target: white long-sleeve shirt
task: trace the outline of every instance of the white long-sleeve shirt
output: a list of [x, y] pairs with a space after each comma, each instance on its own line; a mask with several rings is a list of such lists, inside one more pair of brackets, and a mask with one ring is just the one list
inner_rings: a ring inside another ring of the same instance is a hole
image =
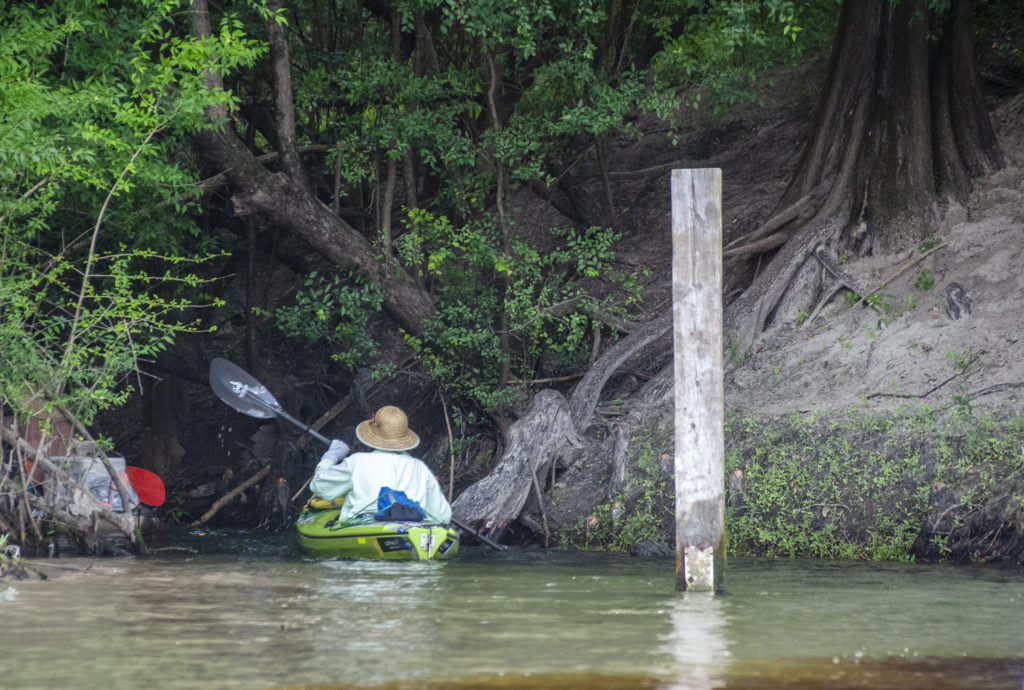
[[337, 519], [342, 522], [365, 510], [375, 514], [380, 490], [384, 486], [403, 492], [422, 507], [428, 519], [443, 524], [449, 524], [451, 517], [451, 508], [437, 480], [424, 463], [408, 453], [377, 450], [349, 454], [349, 447], [344, 441], [334, 440], [317, 465], [309, 487], [315, 494], [327, 500], [333, 500], [340, 496], [347, 496]]

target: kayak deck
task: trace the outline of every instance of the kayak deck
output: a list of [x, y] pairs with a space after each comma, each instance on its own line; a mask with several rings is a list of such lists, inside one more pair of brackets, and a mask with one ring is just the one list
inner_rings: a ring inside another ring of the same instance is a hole
[[340, 508], [316, 510], [306, 506], [301, 513], [296, 524], [300, 547], [306, 552], [313, 555], [392, 560], [445, 560], [453, 558], [458, 553], [459, 534], [451, 527], [434, 523], [377, 521], [354, 524], [337, 523]]

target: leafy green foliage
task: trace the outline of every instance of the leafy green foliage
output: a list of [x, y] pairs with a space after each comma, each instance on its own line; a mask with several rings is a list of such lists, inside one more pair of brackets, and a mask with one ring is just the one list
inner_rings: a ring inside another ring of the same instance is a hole
[[[396, 260], [420, 275], [437, 301], [437, 317], [425, 337], [409, 339], [441, 382], [488, 410], [516, 393], [497, 389], [500, 370], [509, 365], [515, 376], [570, 373], [583, 362], [594, 326], [583, 282], [608, 272], [616, 235], [608, 229], [558, 230], [550, 246], [497, 232], [508, 223], [494, 211], [496, 193], [506, 198], [529, 179], [552, 183], [559, 172], [554, 159], [576, 156], [579, 144], [631, 130], [634, 115], [649, 110], [668, 117], [679, 101], [675, 86], [707, 86], [715, 65], [743, 64], [748, 74], [756, 51], [773, 56], [769, 34], [791, 44], [812, 10], [776, 0], [753, 3], [643, 3], [632, 9], [590, 0], [554, 0], [519, 4], [432, 0], [395, 2], [391, 18], [357, 2], [295, 3], [282, 15], [299, 69], [294, 72], [295, 106], [309, 117], [299, 143], [327, 143], [334, 152], [324, 160], [324, 177], [339, 171], [340, 183], [361, 207], [367, 185], [379, 193], [382, 165], [411, 153], [424, 173], [427, 195], [408, 214], [407, 232], [393, 244]], [[179, 274], [181, 249], [198, 245], [200, 257], [217, 249], [193, 224], [194, 179], [183, 136], [203, 125], [208, 107], [220, 105], [242, 118], [241, 104], [266, 98], [261, 77], [237, 79], [233, 91], [211, 92], [205, 76], [211, 65], [228, 74], [259, 59], [263, 48], [246, 37], [268, 19], [262, 4], [221, 5], [213, 39], [193, 40], [185, 0], [157, 0], [111, 5], [80, 0], [60, 0], [42, 7], [0, 1], [11, 37], [0, 49], [0, 100], [7, 106], [0, 124], [0, 181], [6, 192], [0, 200], [10, 275], [5, 294], [12, 333], [24, 328], [32, 337], [20, 344], [26, 364], [33, 347], [66, 347], [58, 361], [89, 371], [105, 356], [116, 371], [168, 344], [167, 330], [191, 297], [202, 297], [194, 278]], [[274, 318], [284, 331], [305, 341], [326, 340], [349, 366], [376, 352], [363, 335], [381, 299], [366, 286], [340, 278], [316, 278]], [[434, 52], [410, 54], [392, 43], [392, 17], [404, 35], [429, 30]], [[651, 78], [649, 57], [676, 52], [687, 80], [657, 78], [677, 68], [662, 60]], [[95, 328], [132, 344], [128, 353], [85, 342]], [[164, 260], [170, 265], [164, 286], [138, 278]], [[246, 127], [254, 143], [271, 144], [253, 121]], [[113, 378], [92, 390], [113, 402]], [[34, 301], [15, 292], [48, 286]], [[157, 293], [167, 302], [140, 301]]]
[[[715, 104], [754, 94], [751, 82], [765, 68], [800, 54], [807, 34], [829, 33], [836, 9], [834, 0], [799, 3], [777, 0], [713, 3], [678, 0], [623, 5], [592, 0], [553, 0], [510, 4], [501, 0], [401, 0], [385, 7], [358, 2], [290, 3], [287, 36], [295, 69], [292, 76], [297, 111], [305, 114], [308, 125], [298, 133], [299, 143], [326, 145], [321, 179], [334, 179], [349, 208], [362, 214], [372, 207], [374, 219], [405, 217], [404, 229], [367, 227], [394, 261], [421, 279], [436, 301], [436, 316], [427, 333], [408, 339], [434, 377], [460, 400], [487, 410], [516, 398], [518, 390], [496, 390], [503, 369], [522, 379], [571, 373], [583, 363], [594, 328], [593, 304], [582, 285], [609, 270], [615, 239], [612, 230], [556, 230], [555, 241], [518, 234], [512, 217], [502, 209], [523, 184], [554, 185], [586, 150], [621, 133], [638, 136], [636, 116], [649, 112], [671, 121], [686, 93], [707, 93]], [[415, 168], [416, 194], [399, 173], [407, 207], [388, 215], [382, 208], [388, 171]], [[263, 100], [269, 87], [261, 70], [241, 81], [253, 103]], [[272, 145], [255, 117], [246, 126], [257, 145]], [[637, 284], [624, 285], [625, 307], [636, 303]]]
[[647, 541], [666, 543], [675, 530], [674, 489], [672, 479], [660, 470], [659, 453], [655, 451], [649, 437], [632, 439], [629, 452], [636, 469], [631, 475], [626, 487], [610, 502], [596, 506], [589, 515], [580, 516], [575, 529], [570, 533], [560, 535], [563, 547], [573, 546], [580, 549], [632, 552], [638, 544]]
[[321, 275], [313, 271], [305, 280], [303, 288], [296, 293], [293, 304], [277, 307], [272, 313], [274, 321], [280, 331], [287, 336], [314, 344], [327, 344], [331, 349], [333, 359], [353, 368], [376, 363], [379, 349], [369, 330], [370, 319], [381, 307], [383, 297], [378, 287], [367, 284], [359, 275]]
[[[838, 2], [791, 2], [787, 0], [764, 0], [757, 2], [733, 2], [705, 3], [692, 0], [675, 0], [676, 12], [648, 18], [652, 29], [664, 42], [664, 47], [653, 60], [653, 71], [659, 81], [666, 84], [703, 88], [710, 97], [713, 110], [717, 113], [741, 100], [762, 100], [767, 92], [766, 85], [771, 83], [765, 76], [771, 67], [780, 63], [792, 64], [808, 49], [825, 51], [838, 15]], [[701, 96], [698, 92], [691, 94], [691, 102], [698, 106]], [[685, 17], [683, 30], [679, 31], [677, 17]]]
[[[597, 227], [582, 231], [554, 229], [551, 233], [561, 240], [544, 253], [519, 237], [513, 242], [510, 256], [502, 254], [494, 228], [473, 224], [457, 227], [446, 217], [438, 217], [422, 209], [409, 212], [407, 230], [398, 243], [398, 254], [408, 266], [439, 282], [434, 294], [438, 312], [424, 337], [407, 336], [407, 341], [421, 357], [433, 377], [451, 391], [487, 410], [519, 398], [521, 390], [514, 388], [498, 389], [504, 357], [509, 356], [513, 375], [530, 378], [543, 358], [554, 375], [577, 368], [588, 354], [587, 345], [594, 324], [582, 309], [590, 302], [577, 281], [607, 272], [617, 234]], [[516, 344], [509, 355], [503, 354], [495, 316], [503, 311], [508, 314], [509, 331]], [[503, 294], [493, 276], [500, 274], [508, 288]], [[571, 304], [564, 315], [561, 308]]]
[[968, 350], [964, 352], [947, 351], [946, 355], [948, 360], [953, 363], [956, 376], [960, 378], [960, 384], [952, 397], [957, 413], [965, 417], [970, 417], [973, 412], [974, 396], [968, 392], [968, 383], [972, 370], [972, 365], [977, 362], [979, 356]]
[[0, 49], [0, 188], [0, 345], [0, 399], [16, 411], [63, 406], [87, 424], [96, 412], [125, 401], [125, 375], [169, 346], [176, 335], [198, 327], [185, 312], [208, 300], [194, 266], [212, 256], [202, 249], [187, 258], [177, 251], [196, 231], [187, 215], [167, 213], [163, 206], [183, 210], [182, 194], [195, 178], [174, 162], [181, 159], [179, 136], [205, 123], [204, 109], [233, 102], [232, 94], [208, 90], [204, 71], [217, 63], [223, 70], [252, 62], [261, 48], [241, 34], [237, 20], [225, 16], [214, 40], [191, 40], [179, 24], [188, 20], [184, 1], [167, 0], [117, 4], [79, 0], [60, 0], [42, 5], [0, 1], [5, 23]]
[[932, 271], [928, 269], [923, 269], [918, 276], [914, 284], [914, 288], [922, 292], [930, 290], [934, 287], [934, 276]]
[[[1003, 547], [1016, 548], [1015, 527], [1024, 511], [1024, 420], [1019, 415], [997, 420], [991, 415], [968, 417], [936, 410], [924, 404], [874, 412], [862, 408], [766, 417], [729, 413], [725, 426], [726, 535], [731, 555], [913, 561], [919, 557], [971, 561], [1004, 557]], [[583, 548], [625, 550], [643, 539], [672, 542], [674, 493], [670, 481], [659, 481], [657, 465], [660, 449], [672, 447], [670, 426], [651, 423], [630, 443], [630, 481], [624, 493], [580, 518], [576, 528], [561, 536], [563, 545]]]
[[900, 439], [893, 429], [898, 423], [913, 427], [913, 421], [851, 412], [849, 417], [792, 414], [772, 425], [750, 418], [731, 423], [734, 442], [726, 457], [726, 472], [735, 479], [726, 514], [730, 548], [734, 553], [847, 559], [902, 560], [911, 558], [911, 550], [927, 515], [929, 492], [928, 473], [915, 438], [872, 443], [872, 437]]
[[[96, 412], [123, 403], [130, 391], [124, 384], [125, 374], [136, 369], [138, 360], [152, 359], [167, 348], [178, 334], [196, 330], [199, 323], [182, 319], [182, 315], [195, 307], [204, 282], [193, 273], [153, 273], [157, 264], [174, 265], [181, 259], [165, 259], [140, 250], [91, 256], [94, 273], [84, 285], [80, 264], [64, 256], [53, 257], [40, 269], [39, 254], [24, 246], [20, 252], [9, 244], [0, 273], [0, 350], [6, 354], [0, 361], [0, 399], [24, 413], [32, 400], [43, 401], [45, 409], [66, 408], [87, 425]], [[174, 295], [169, 288], [180, 288], [180, 295]]]
[[1024, 484], [1024, 420], [1017, 418], [998, 424], [990, 417], [968, 419], [957, 418], [940, 440], [937, 451], [937, 463], [934, 487], [953, 492], [957, 504], [949, 511], [947, 520], [936, 526], [944, 532], [934, 536], [947, 538], [932, 540], [944, 555], [950, 555], [949, 541], [954, 538], [962, 544], [969, 541], [972, 531], [978, 530], [983, 547], [991, 548], [995, 539], [990, 533], [992, 524], [1015, 522], [1024, 509], [1024, 496], [1019, 488]]
[[1000, 547], [992, 528], [993, 523], [1016, 521], [1024, 507], [1020, 489], [1024, 482], [1024, 423], [1018, 416], [998, 423], [992, 418], [939, 413], [923, 405], [876, 414], [861, 410], [805, 415], [792, 414], [782, 419], [736, 418], [728, 420], [726, 467], [730, 489], [726, 515], [730, 550], [738, 554], [886, 560], [913, 560], [917, 555], [964, 560], [993, 557]]
[[149, 248], [170, 249], [156, 241], [168, 237], [168, 223], [179, 234], [184, 226], [171, 214], [158, 212], [162, 205], [181, 209], [193, 179], [171, 161], [180, 158], [177, 135], [193, 130], [205, 122], [204, 108], [217, 103], [234, 104], [229, 92], [212, 93], [204, 82], [204, 69], [215, 62], [227, 69], [253, 61], [260, 49], [240, 33], [235, 18], [225, 17], [218, 38], [208, 41], [187, 40], [172, 33], [181, 18], [177, 13], [183, 2], [147, 0], [141, 3], [112, 7], [82, 0], [63, 0], [41, 8], [23, 3], [1, 3], [7, 35], [19, 37], [0, 46], [0, 102], [4, 103], [4, 117], [0, 124], [0, 183], [7, 190], [0, 202], [5, 231], [26, 240], [50, 240], [45, 228], [61, 226], [56, 242], [69, 242], [93, 224], [108, 195], [113, 194], [104, 213], [108, 240], [125, 239]]

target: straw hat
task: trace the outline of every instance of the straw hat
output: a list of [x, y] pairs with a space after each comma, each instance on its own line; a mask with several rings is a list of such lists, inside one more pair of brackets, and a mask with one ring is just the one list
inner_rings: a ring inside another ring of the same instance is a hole
[[419, 436], [409, 429], [407, 416], [401, 409], [395, 406], [388, 405], [381, 408], [369, 419], [362, 422], [356, 427], [356, 435], [359, 440], [368, 446], [381, 450], [402, 451], [413, 449], [419, 444]]

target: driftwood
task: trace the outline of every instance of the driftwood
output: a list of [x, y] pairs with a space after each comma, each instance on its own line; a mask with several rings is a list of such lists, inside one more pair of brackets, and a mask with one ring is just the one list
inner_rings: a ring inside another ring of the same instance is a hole
[[[134, 517], [130, 511], [116, 512], [72, 478], [60, 467], [51, 461], [44, 452], [39, 452], [8, 427], [2, 427], [3, 438], [17, 447], [21, 453], [47, 474], [48, 486], [45, 494], [35, 493], [27, 495], [30, 506], [63, 525], [67, 531], [90, 546], [95, 546], [99, 539], [101, 530], [124, 533], [135, 547], [144, 550], [145, 546], [137, 532]], [[127, 497], [126, 493], [122, 492], [122, 497]]]
[[[513, 521], [519, 518], [532, 489], [537, 490], [542, 519], [545, 523], [539, 478], [558, 468], [566, 469], [594, 443], [583, 436], [593, 417], [601, 391], [608, 380], [629, 358], [671, 332], [672, 316], [671, 311], [641, 325], [598, 358], [576, 388], [570, 401], [558, 391], [547, 389], [537, 393], [524, 415], [510, 427], [506, 450], [492, 473], [471, 486], [458, 497], [453, 505], [453, 516], [495, 539]], [[617, 435], [609, 442], [616, 443]]]

